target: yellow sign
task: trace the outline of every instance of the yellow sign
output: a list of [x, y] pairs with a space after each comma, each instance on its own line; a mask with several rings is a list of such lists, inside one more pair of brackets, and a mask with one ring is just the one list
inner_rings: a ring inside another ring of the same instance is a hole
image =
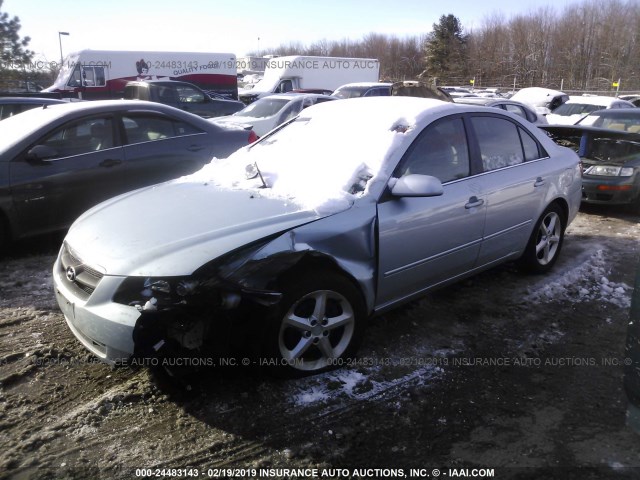
[[614, 87], [619, 87], [619, 82], [613, 82], [612, 85]]
[[471, 79], [470, 82], [470, 84], [475, 84], [475, 80], [473, 79]]

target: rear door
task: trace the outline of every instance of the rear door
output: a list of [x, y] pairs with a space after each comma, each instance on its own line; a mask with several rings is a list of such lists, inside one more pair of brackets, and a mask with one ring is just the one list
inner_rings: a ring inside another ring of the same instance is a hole
[[494, 116], [490, 114], [473, 114], [468, 117], [469, 123], [477, 148], [473, 149], [473, 154], [482, 166], [483, 173], [478, 176], [478, 182], [487, 201], [487, 216], [483, 243], [478, 260], [478, 266], [486, 265], [514, 255], [524, 248], [535, 223], [542, 212], [548, 188], [553, 176], [558, 174], [553, 168], [546, 152], [526, 129], [509, 118]]
[[192, 173], [200, 169], [212, 159], [213, 141], [210, 134], [194, 125], [173, 117], [150, 111], [125, 113], [122, 117], [124, 137], [125, 175], [122, 179], [123, 184], [128, 184], [128, 189], [154, 184]]

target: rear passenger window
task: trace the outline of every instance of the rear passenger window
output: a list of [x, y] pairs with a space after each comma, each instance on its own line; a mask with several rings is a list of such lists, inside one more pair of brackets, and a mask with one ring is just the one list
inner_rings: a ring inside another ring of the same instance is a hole
[[484, 171], [489, 171], [510, 166], [519, 164], [524, 161], [524, 155], [517, 126], [510, 121], [500, 118], [488, 116], [473, 116], [471, 121], [477, 137]]
[[126, 144], [133, 144], [161, 140], [178, 136], [188, 135], [202, 133], [201, 130], [185, 122], [161, 116], [148, 114], [139, 114], [135, 115], [122, 116], [126, 134]]
[[526, 120], [528, 120], [527, 116], [522, 108], [516, 105], [510, 104], [506, 104], [502, 107], [507, 111], [513, 113], [521, 117]]
[[539, 146], [537, 142], [532, 138], [530, 134], [521, 128], [517, 128], [521, 137], [524, 154], [525, 161], [529, 161], [541, 158], [547, 155], [541, 155]]

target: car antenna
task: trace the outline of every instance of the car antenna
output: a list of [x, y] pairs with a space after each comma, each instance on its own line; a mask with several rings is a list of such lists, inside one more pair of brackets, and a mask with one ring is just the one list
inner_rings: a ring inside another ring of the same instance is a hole
[[258, 175], [263, 185], [263, 188], [267, 188], [267, 184], [266, 183], [258, 166], [257, 161], [255, 161], [254, 164], [256, 168]]

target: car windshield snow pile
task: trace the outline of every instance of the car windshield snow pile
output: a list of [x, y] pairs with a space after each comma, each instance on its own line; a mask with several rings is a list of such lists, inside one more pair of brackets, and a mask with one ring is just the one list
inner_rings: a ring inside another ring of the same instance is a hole
[[[217, 160], [189, 177], [185, 177], [180, 181], [202, 181], [224, 188], [251, 190], [254, 195], [282, 198], [321, 214], [337, 213], [350, 207], [357, 197], [366, 195], [370, 186], [378, 177], [384, 180], [391, 172], [386, 171], [386, 161], [403, 135], [411, 131], [415, 123], [415, 118], [398, 118], [390, 123], [389, 116], [380, 116], [376, 104], [369, 115], [361, 115], [355, 119], [349, 111], [351, 107], [350, 101], [337, 110], [335, 102], [330, 102], [331, 109], [324, 109], [329, 103], [310, 107], [293, 122], [250, 147], [238, 151], [226, 160]], [[247, 180], [246, 167], [257, 164], [261, 174]]]

